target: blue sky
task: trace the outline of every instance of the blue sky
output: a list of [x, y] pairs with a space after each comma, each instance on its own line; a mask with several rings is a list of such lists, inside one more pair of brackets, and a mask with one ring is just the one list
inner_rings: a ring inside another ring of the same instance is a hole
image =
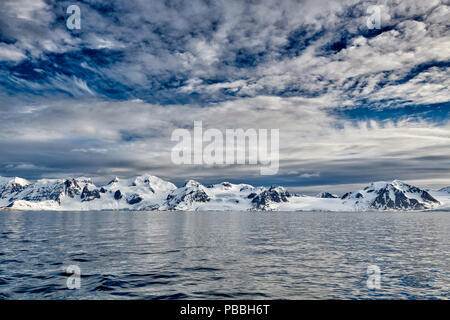
[[[337, 192], [372, 181], [398, 178], [424, 186], [435, 187], [450, 185], [450, 125], [448, 119], [450, 104], [450, 6], [444, 1], [323, 1], [319, 0], [277, 1], [73, 1], [3, 0], [0, 7], [0, 175], [30, 178], [77, 176], [129, 176], [149, 172], [179, 183], [191, 177], [206, 183], [225, 180], [258, 184], [284, 184], [295, 190], [310, 192], [325, 189]], [[191, 128], [195, 120], [201, 120], [206, 128], [280, 128], [280, 172], [274, 176], [259, 176], [259, 167], [235, 166], [212, 168], [197, 166], [176, 166], [170, 162], [171, 132], [177, 128]], [[70, 30], [66, 27], [67, 7], [73, 3], [81, 7], [81, 30]], [[373, 5], [380, 7], [381, 27], [370, 30], [367, 26], [367, 8]]]

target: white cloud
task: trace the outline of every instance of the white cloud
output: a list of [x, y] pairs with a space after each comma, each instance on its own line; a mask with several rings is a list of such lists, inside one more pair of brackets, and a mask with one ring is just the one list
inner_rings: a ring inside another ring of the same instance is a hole
[[[194, 121], [202, 120], [204, 129], [215, 128], [220, 130], [241, 128], [280, 129], [280, 174], [287, 174], [306, 180], [326, 179], [338, 175], [349, 177], [357, 175], [355, 179], [388, 179], [395, 175], [400, 178], [417, 179], [428, 178], [431, 184], [434, 179], [450, 178], [445, 159], [450, 159], [450, 123], [438, 124], [405, 118], [399, 121], [352, 121], [339, 118], [330, 114], [322, 107], [324, 102], [317, 99], [267, 97], [263, 96], [220, 103], [204, 108], [193, 105], [158, 106], [139, 101], [129, 102], [113, 102], [93, 100], [89, 103], [72, 101], [69, 108], [60, 108], [68, 102], [53, 102], [45, 108], [37, 108], [31, 113], [11, 115], [0, 132], [0, 141], [14, 144], [19, 154], [21, 150], [38, 152], [43, 162], [58, 162], [62, 166], [69, 165], [66, 151], [72, 151], [72, 155], [90, 153], [89, 159], [81, 158], [86, 172], [99, 172], [120, 171], [124, 173], [142, 170], [156, 170], [155, 174], [175, 178], [186, 177], [243, 179], [243, 176], [259, 179], [259, 166], [238, 166], [212, 168], [197, 166], [178, 166], [171, 163], [170, 156], [174, 142], [170, 141], [172, 131], [177, 128], [192, 129]], [[55, 148], [60, 150], [55, 156]]]
[[13, 61], [17, 62], [22, 60], [26, 58], [26, 55], [21, 51], [14, 46], [12, 45], [1, 44], [0, 42], [0, 61]]
[[314, 177], [319, 177], [320, 175], [320, 173], [318, 172], [314, 173], [304, 173], [299, 176], [300, 178], [304, 178], [306, 179]]

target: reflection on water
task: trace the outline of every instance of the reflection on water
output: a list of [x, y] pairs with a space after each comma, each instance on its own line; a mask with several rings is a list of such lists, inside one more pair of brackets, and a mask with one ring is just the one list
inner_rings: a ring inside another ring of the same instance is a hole
[[[424, 298], [448, 299], [450, 286], [449, 240], [450, 212], [422, 213], [283, 213], [227, 212], [208, 213], [180, 212], [0, 212], [0, 298], [7, 299], [117, 299], [121, 298], [170, 299], [221, 299], [273, 299]], [[81, 289], [68, 291], [66, 267], [77, 264], [81, 269]], [[375, 264], [381, 268], [381, 289], [371, 291], [367, 287], [367, 266]]]

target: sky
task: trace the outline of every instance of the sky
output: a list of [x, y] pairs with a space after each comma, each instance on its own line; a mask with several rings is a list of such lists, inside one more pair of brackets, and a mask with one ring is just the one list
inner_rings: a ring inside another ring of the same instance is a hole
[[[374, 181], [400, 179], [423, 187], [436, 188], [450, 185], [450, 1], [439, 0], [373, 1], [271, 0], [251, 1], [217, 0], [163, 1], [91, 0], [79, 1], [1, 0], [0, 6], [0, 175], [35, 179], [46, 177], [90, 176], [96, 179], [131, 176], [150, 173], [180, 184], [191, 178], [207, 183], [226, 181], [259, 185], [284, 185], [292, 190], [306, 193], [320, 191], [345, 192]], [[239, 165], [217, 166], [193, 165], [176, 165], [171, 160], [171, 133], [178, 128], [192, 129], [195, 121], [202, 121], [204, 129], [264, 128], [280, 130], [280, 167], [277, 175], [261, 176], [259, 166]], [[74, 4], [80, 6], [81, 29], [67, 29], [67, 8]], [[367, 21], [371, 15], [370, 6], [376, 6], [380, 13], [379, 26], [369, 28]]]

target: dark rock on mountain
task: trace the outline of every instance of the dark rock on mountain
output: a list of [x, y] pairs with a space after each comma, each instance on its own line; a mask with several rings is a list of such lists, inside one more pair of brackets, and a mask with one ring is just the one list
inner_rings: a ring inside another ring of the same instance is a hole
[[36, 202], [50, 200], [56, 201], [56, 202], [60, 203], [62, 198], [64, 197], [65, 189], [63, 180], [58, 180], [52, 183], [39, 183], [34, 185], [29, 188], [24, 189], [18, 196], [22, 200]]
[[206, 202], [210, 201], [210, 199], [207, 194], [203, 191], [198, 191], [196, 192], [192, 192], [184, 196], [184, 198], [185, 200], [188, 196], [192, 202]]
[[388, 184], [384, 187], [376, 191], [377, 196], [370, 206], [371, 208], [378, 209], [414, 210], [421, 210], [430, 208], [430, 205], [439, 204], [439, 201], [434, 198], [426, 191], [399, 181], [395, 181], [391, 184]]
[[246, 185], [240, 188], [240, 192], [248, 190], [253, 190], [254, 188], [254, 187], [250, 185]]
[[185, 201], [189, 203], [196, 202], [206, 202], [210, 200], [208, 196], [204, 191], [200, 190], [189, 190], [180, 196], [172, 194], [168, 194], [167, 200], [170, 201], [174, 199], [179, 199], [179, 203]]
[[19, 178], [12, 178], [10, 179], [6, 178], [2, 178], [0, 177], [1, 178], [0, 183], [0, 198], [4, 198], [11, 197], [21, 192], [26, 188], [28, 187], [30, 183], [27, 180]]
[[81, 194], [81, 198], [83, 202], [87, 201], [91, 201], [95, 199], [99, 199], [100, 197], [100, 193], [98, 189], [95, 189], [91, 191], [88, 188], [88, 186], [85, 186]]
[[390, 194], [392, 190], [384, 189], [380, 191], [379, 190], [378, 195], [375, 199], [370, 205], [371, 208], [376, 209], [410, 209], [417, 210], [424, 209], [426, 208], [415, 199], [408, 199], [404, 194], [404, 193], [398, 190], [394, 190], [394, 195], [393, 200]]
[[[360, 192], [347, 192], [349, 193], [345, 193], [341, 198], [342, 199], [348, 199], [353, 198], [360, 199], [364, 197]], [[372, 191], [367, 191], [370, 192]]]
[[195, 202], [205, 203], [211, 200], [206, 192], [206, 187], [194, 180], [188, 180], [183, 187], [172, 191], [167, 197], [167, 202], [169, 209], [175, 208], [181, 204], [189, 205]]
[[121, 191], [119, 190], [117, 190], [114, 194], [114, 199], [116, 200], [120, 200], [122, 197]]
[[426, 191], [416, 187], [409, 185], [398, 180], [395, 180], [391, 183], [381, 182], [373, 183], [362, 190], [358, 192], [345, 194], [341, 199], [348, 200], [356, 200], [355, 204], [359, 207], [380, 210], [420, 210], [429, 209], [436, 205], [440, 204], [439, 201], [434, 198]]
[[262, 191], [262, 192], [253, 198], [252, 203], [256, 209], [263, 210], [270, 209], [270, 204], [275, 203], [287, 202], [290, 195], [285, 188], [281, 187], [272, 187], [267, 190]]
[[138, 203], [140, 203], [143, 199], [140, 195], [136, 194], [133, 194], [129, 196], [126, 200], [128, 204], [132, 205]]
[[74, 198], [75, 196], [80, 195], [81, 191], [81, 187], [80, 187], [75, 179], [68, 179], [64, 181], [64, 189], [65, 195], [69, 196], [70, 198]]
[[328, 192], [322, 192], [318, 194], [317, 197], [320, 198], [338, 198], [338, 197]]
[[248, 199], [252, 199], [257, 196], [257, 194], [253, 192], [251, 193], [247, 196]]
[[343, 200], [347, 199], [351, 196], [351, 192], [348, 192], [344, 194], [341, 198]]
[[228, 182], [223, 182], [221, 183], [223, 187], [224, 185], [224, 187], [230, 189], [228, 188], [232, 188], [232, 184]]
[[115, 177], [114, 179], [110, 181], [107, 185], [113, 185], [111, 184], [118, 183], [120, 181], [118, 177]]

